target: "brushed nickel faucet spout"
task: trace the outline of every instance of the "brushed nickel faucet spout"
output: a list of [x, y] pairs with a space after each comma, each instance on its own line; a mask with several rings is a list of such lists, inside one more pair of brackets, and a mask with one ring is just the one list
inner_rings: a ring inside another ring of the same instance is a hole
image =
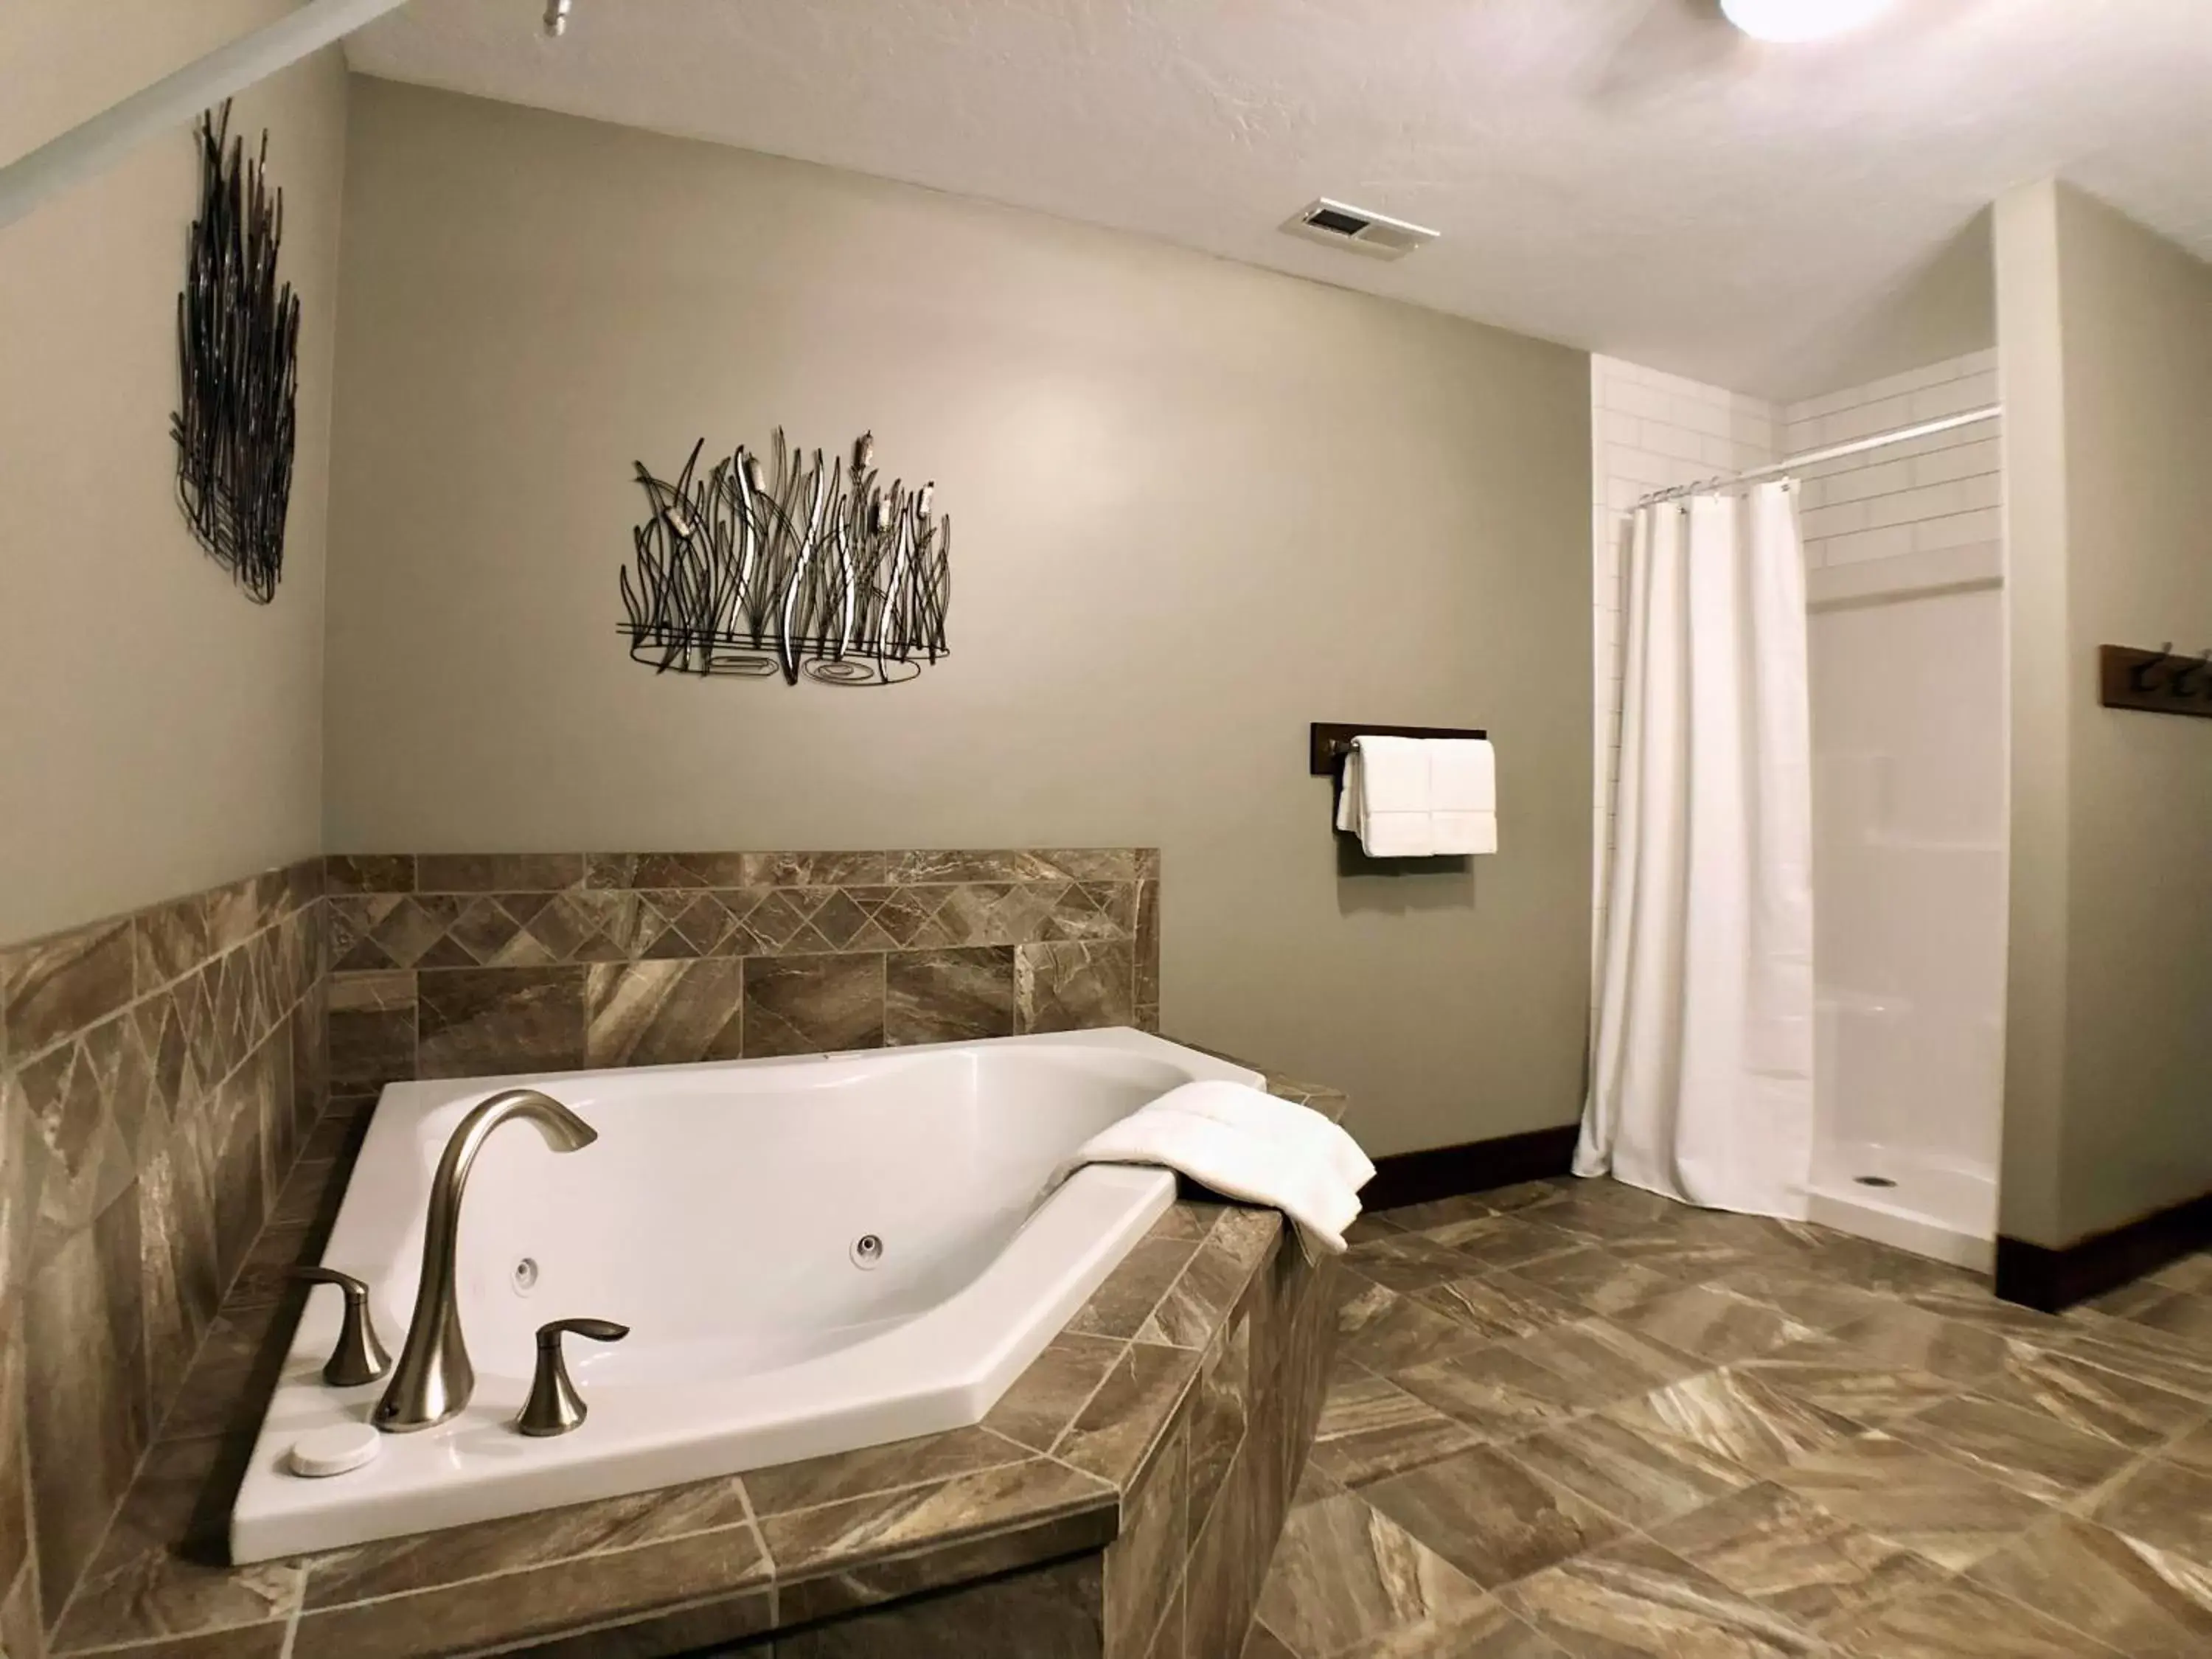
[[532, 1122], [556, 1152], [580, 1151], [597, 1139], [597, 1132], [563, 1104], [536, 1089], [513, 1089], [489, 1097], [466, 1115], [447, 1143], [432, 1182], [417, 1297], [400, 1359], [371, 1418], [374, 1427], [386, 1432], [412, 1432], [448, 1420], [467, 1405], [476, 1378], [464, 1340], [456, 1287], [456, 1256], [461, 1201], [472, 1162], [489, 1137], [511, 1118]]

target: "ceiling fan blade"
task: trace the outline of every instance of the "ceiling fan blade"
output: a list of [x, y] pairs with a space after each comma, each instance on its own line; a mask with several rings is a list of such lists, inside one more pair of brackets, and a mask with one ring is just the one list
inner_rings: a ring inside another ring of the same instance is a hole
[[1601, 104], [1632, 105], [1674, 94], [1748, 69], [1752, 57], [1750, 44], [1722, 13], [1717, 0], [1649, 0], [1638, 18], [1602, 63], [1588, 91], [1592, 100]]

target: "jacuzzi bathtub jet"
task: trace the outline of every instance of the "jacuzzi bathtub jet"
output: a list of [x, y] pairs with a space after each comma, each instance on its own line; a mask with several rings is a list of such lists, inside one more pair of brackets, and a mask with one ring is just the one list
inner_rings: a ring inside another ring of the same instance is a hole
[[[535, 1133], [493, 1136], [476, 1158], [460, 1221], [456, 1296], [477, 1382], [466, 1409], [422, 1432], [382, 1436], [368, 1461], [329, 1479], [293, 1474], [289, 1454], [300, 1441], [368, 1423], [384, 1382], [334, 1389], [319, 1375], [340, 1331], [338, 1292], [317, 1290], [301, 1316], [232, 1516], [233, 1559], [245, 1563], [608, 1497], [975, 1424], [1173, 1200], [1174, 1177], [1152, 1169], [1089, 1167], [1039, 1206], [1036, 1197], [1056, 1163], [1097, 1131], [1182, 1082], [1212, 1077], [1258, 1084], [1253, 1072], [1133, 1030], [1114, 1030], [830, 1056], [391, 1085], [378, 1105], [322, 1261], [368, 1282], [374, 1323], [389, 1336], [410, 1325], [433, 1171], [461, 1118], [499, 1088], [543, 1089], [599, 1130], [596, 1145], [556, 1155]], [[568, 1363], [590, 1417], [575, 1432], [530, 1439], [514, 1426], [530, 1390], [538, 1327], [571, 1316], [623, 1323], [626, 1340], [570, 1348]]]

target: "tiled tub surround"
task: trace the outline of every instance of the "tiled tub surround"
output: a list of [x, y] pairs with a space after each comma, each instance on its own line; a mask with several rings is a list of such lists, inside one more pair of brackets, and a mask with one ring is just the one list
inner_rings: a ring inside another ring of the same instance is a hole
[[1158, 1028], [1159, 856], [1149, 848], [1039, 850], [342, 856], [328, 860], [332, 960], [330, 1033], [335, 1097], [369, 1097], [392, 1080], [787, 1054], [1127, 1024]]
[[1567, 1178], [1366, 1217], [1346, 1265], [1337, 1367], [1310, 1465], [1278, 1551], [1245, 1659], [2194, 1659], [2212, 1653], [2212, 1254], [2199, 1255], [2061, 1317], [2000, 1304], [1972, 1274], [1821, 1227], [1690, 1209], [1609, 1182]]
[[[1184, 1200], [1167, 1212], [979, 1426], [733, 1477], [240, 1570], [218, 1565], [228, 1510], [291, 1317], [283, 1268], [316, 1255], [350, 1156], [344, 1117], [334, 1110], [295, 1173], [49, 1650], [55, 1657], [112, 1650], [139, 1659], [302, 1659], [464, 1653], [519, 1646], [575, 1659], [731, 1650], [783, 1659], [1216, 1659], [1238, 1651], [1310, 1440], [1330, 1364], [1336, 1267], [1310, 1268], [1274, 1212]], [[1272, 1091], [1339, 1116], [1341, 1095], [1277, 1080]]]
[[12, 1659], [36, 1659], [149, 1443], [174, 1429], [178, 1394], [204, 1337], [222, 1345], [217, 1305], [264, 1224], [324, 1103], [321, 868], [316, 860], [0, 951], [0, 1650]]

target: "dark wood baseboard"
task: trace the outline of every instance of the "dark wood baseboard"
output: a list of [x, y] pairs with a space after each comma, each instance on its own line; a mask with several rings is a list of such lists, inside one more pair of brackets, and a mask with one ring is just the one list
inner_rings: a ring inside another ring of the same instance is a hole
[[2212, 1194], [2207, 1194], [2065, 1247], [2055, 1249], [2001, 1235], [1996, 1241], [1994, 1291], [1999, 1298], [2052, 1314], [2135, 1280], [2178, 1259], [2212, 1246]]
[[1386, 1156], [1376, 1160], [1376, 1176], [1358, 1194], [1364, 1208], [1373, 1210], [1430, 1201], [1570, 1173], [1579, 1131], [1578, 1123], [1486, 1139]]

